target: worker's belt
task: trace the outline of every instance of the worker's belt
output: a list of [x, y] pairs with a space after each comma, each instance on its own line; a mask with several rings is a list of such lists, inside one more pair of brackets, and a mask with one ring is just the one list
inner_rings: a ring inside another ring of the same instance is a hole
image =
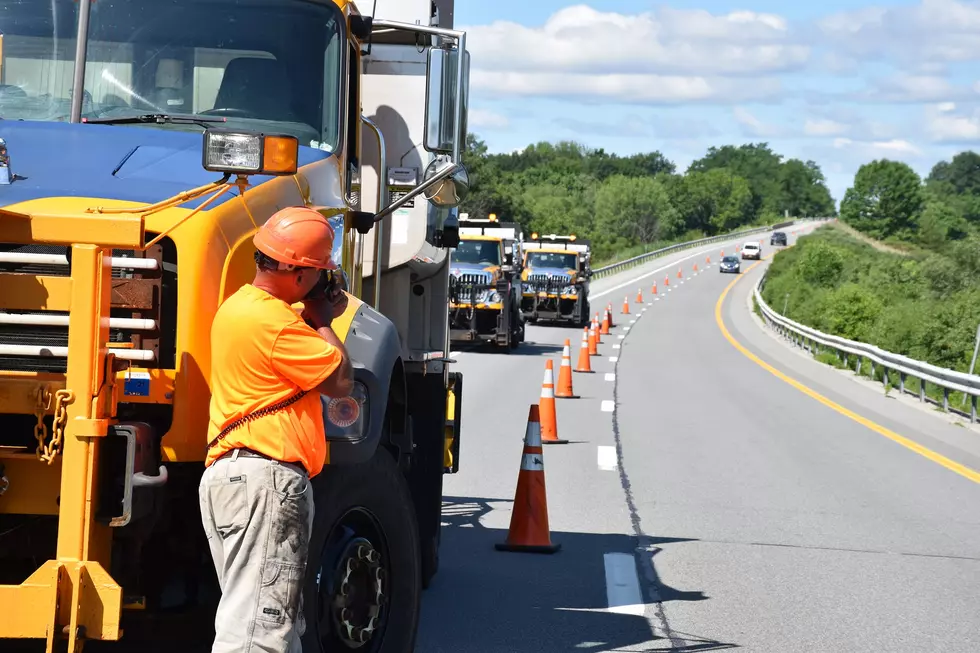
[[300, 463], [296, 462], [289, 462], [279, 461], [272, 457], [254, 450], [244, 447], [239, 447], [225, 452], [216, 459], [216, 461], [232, 457], [235, 452], [238, 452], [238, 457], [259, 458], [277, 462], [278, 464], [295, 467], [309, 478], [308, 470]]

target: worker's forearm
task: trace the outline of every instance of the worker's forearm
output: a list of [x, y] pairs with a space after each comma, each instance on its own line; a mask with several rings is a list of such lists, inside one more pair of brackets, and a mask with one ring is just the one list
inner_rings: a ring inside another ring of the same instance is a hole
[[318, 333], [329, 343], [338, 349], [342, 357], [341, 363], [338, 367], [320, 387], [332, 396], [345, 396], [349, 394], [353, 385], [353, 371], [350, 358], [343, 343], [329, 326], [317, 328]]

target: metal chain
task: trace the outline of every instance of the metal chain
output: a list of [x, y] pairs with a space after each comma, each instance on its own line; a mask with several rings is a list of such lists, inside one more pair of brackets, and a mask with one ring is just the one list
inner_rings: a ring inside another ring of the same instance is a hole
[[50, 442], [45, 445], [42, 440], [38, 450], [38, 458], [51, 465], [59, 454], [64, 436], [64, 430], [67, 423], [67, 406], [74, 401], [74, 395], [71, 390], [61, 389], [55, 393], [55, 403], [52, 430], [52, 436]]
[[42, 456], [47, 438], [47, 428], [43, 421], [45, 416], [51, 405], [51, 394], [47, 386], [40, 386], [37, 391], [35, 412], [36, 422], [34, 429], [34, 435], [38, 443], [36, 453], [38, 460], [43, 460]]

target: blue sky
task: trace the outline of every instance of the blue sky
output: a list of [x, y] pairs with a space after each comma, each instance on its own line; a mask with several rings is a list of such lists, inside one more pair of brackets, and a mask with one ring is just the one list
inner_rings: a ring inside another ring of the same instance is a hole
[[676, 0], [667, 3], [642, 0], [456, 0], [456, 24], [468, 31], [472, 57], [470, 127], [496, 152], [514, 151], [539, 140], [573, 140], [623, 155], [659, 149], [683, 170], [711, 146], [766, 141], [783, 156], [814, 160], [822, 167], [836, 201], [841, 199], [860, 164], [880, 157], [905, 161], [925, 177], [935, 163], [965, 149], [980, 148], [980, 0], [823, 0], [819, 2], [760, 0]]

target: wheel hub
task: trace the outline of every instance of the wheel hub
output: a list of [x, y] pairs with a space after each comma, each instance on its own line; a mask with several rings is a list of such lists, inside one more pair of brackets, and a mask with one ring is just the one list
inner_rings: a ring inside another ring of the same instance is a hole
[[331, 609], [340, 639], [350, 648], [359, 648], [369, 642], [380, 624], [386, 598], [386, 577], [381, 554], [368, 539], [359, 537], [350, 540], [340, 557], [336, 568], [335, 593], [331, 602]]

